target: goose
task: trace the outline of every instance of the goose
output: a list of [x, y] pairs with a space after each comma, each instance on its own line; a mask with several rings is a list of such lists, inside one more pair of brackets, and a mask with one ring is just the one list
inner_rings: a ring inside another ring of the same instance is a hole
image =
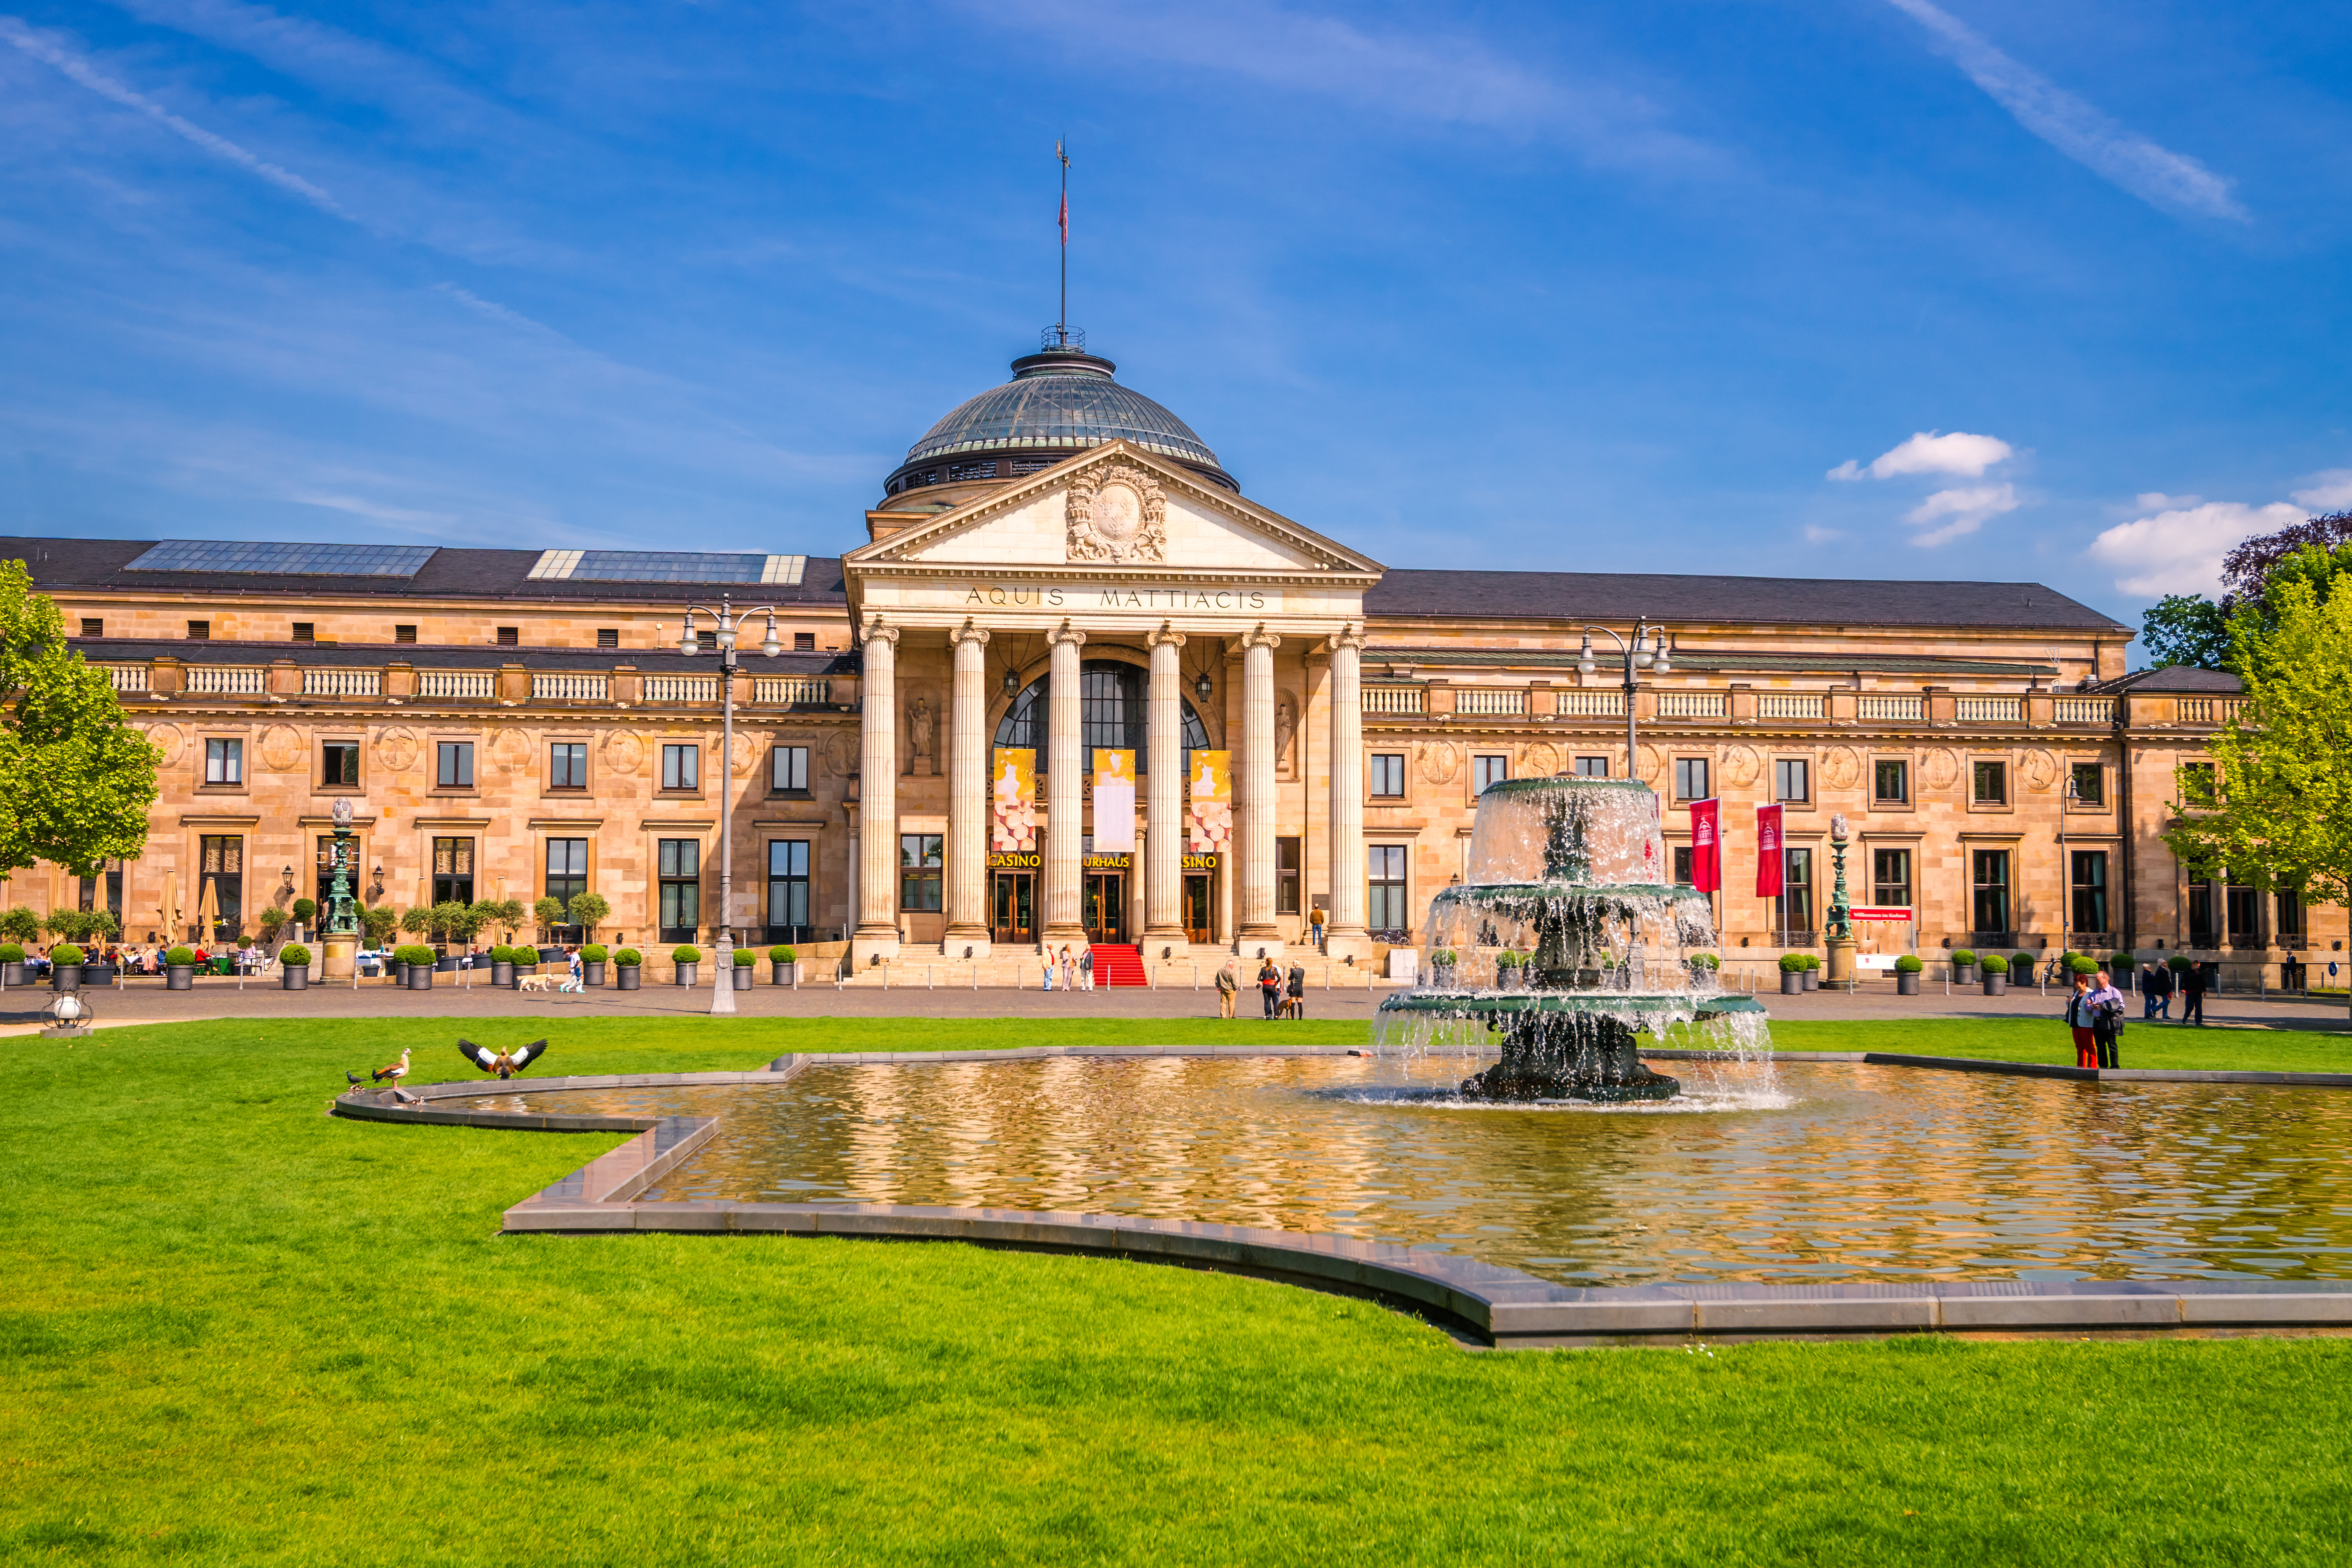
[[410, 1048], [404, 1048], [397, 1062], [386, 1065], [373, 1070], [369, 1076], [373, 1082], [390, 1082], [395, 1084], [408, 1073], [411, 1053]]
[[503, 1079], [510, 1079], [545, 1054], [549, 1042], [543, 1038], [509, 1052], [496, 1050], [461, 1038], [457, 1045], [461, 1055], [471, 1064]]

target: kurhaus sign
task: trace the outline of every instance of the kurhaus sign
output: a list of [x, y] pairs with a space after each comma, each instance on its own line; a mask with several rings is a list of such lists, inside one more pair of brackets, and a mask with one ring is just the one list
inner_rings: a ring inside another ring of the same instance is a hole
[[934, 601], [965, 608], [1016, 608], [1046, 610], [1170, 613], [1227, 612], [1244, 614], [1280, 613], [1286, 597], [1280, 589], [1212, 585], [1127, 584], [973, 584], [930, 590]]

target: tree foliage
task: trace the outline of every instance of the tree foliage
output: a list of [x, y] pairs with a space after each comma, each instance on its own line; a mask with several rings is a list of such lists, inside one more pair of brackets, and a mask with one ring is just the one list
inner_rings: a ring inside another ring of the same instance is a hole
[[2333, 554], [2352, 546], [2352, 512], [2338, 512], [2315, 517], [2275, 532], [2248, 538], [2234, 548], [2223, 560], [2223, 584], [2232, 598], [2263, 597], [2279, 565], [2307, 549], [2316, 549], [2324, 554]]
[[562, 901], [551, 896], [538, 899], [531, 907], [537, 924], [543, 934], [564, 923], [565, 909]]
[[570, 900], [569, 911], [572, 922], [583, 927], [584, 931], [592, 931], [610, 916], [611, 908], [607, 900], [593, 891], [583, 891]]
[[47, 861], [83, 877], [96, 876], [106, 859], [138, 858], [146, 844], [149, 809], [156, 798], [157, 751], [128, 724], [107, 672], [90, 666], [67, 642], [62, 617], [54, 600], [33, 591], [29, 573], [22, 561], [0, 561], [0, 874]]
[[2198, 595], [2168, 595], [2145, 614], [2140, 639], [2153, 658], [2156, 668], [2180, 666], [2214, 669], [2224, 669], [2230, 651], [2230, 616], [2225, 607]]
[[2299, 890], [2308, 901], [2340, 904], [2352, 900], [2352, 592], [2322, 596], [2309, 574], [2278, 574], [2266, 594], [2268, 616], [2244, 609], [2231, 620], [2231, 663], [2241, 675], [2248, 700], [2237, 715], [2208, 742], [2209, 762], [2187, 764], [2177, 771], [2179, 820], [2165, 837], [2184, 863], [2198, 872], [2266, 889]]

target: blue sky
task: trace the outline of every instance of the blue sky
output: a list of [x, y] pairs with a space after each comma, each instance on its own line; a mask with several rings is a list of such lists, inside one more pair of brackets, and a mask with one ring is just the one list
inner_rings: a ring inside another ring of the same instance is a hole
[[1073, 147], [1072, 318], [1131, 384], [1191, 422], [1255, 499], [1396, 564], [2042, 580], [2130, 620], [2157, 592], [2209, 586], [2217, 556], [2244, 532], [2352, 503], [2352, 425], [2342, 371], [2352, 184], [2352, 25], [2331, 6], [1923, 0], [1445, 6], [1086, 3], [272, 6], [235, 0], [136, 0], [0, 11], [0, 531], [839, 552], [907, 447], [1055, 320], [1055, 138]]

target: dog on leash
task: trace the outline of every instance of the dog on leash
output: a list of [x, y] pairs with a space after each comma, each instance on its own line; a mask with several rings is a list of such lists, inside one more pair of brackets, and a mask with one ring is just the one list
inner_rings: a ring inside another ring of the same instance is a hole
[[551, 991], [556, 987], [552, 976], [534, 974], [523, 977], [518, 984], [518, 989], [525, 991]]

